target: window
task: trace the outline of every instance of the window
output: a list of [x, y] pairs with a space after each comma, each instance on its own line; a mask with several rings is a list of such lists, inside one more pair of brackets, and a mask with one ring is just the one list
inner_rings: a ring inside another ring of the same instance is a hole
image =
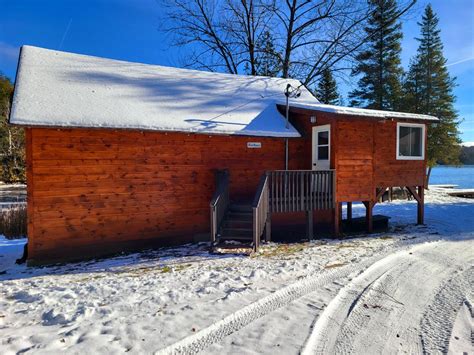
[[329, 131], [320, 131], [322, 132], [318, 132], [318, 160], [329, 160]]
[[397, 126], [397, 159], [402, 160], [423, 160], [424, 158], [425, 124], [420, 124], [398, 123]]

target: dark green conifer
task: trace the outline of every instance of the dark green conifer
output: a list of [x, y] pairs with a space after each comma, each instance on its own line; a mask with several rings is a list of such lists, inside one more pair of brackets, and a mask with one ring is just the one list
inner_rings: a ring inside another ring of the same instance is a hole
[[326, 68], [323, 73], [318, 83], [316, 90], [316, 96], [320, 102], [325, 104], [338, 105], [340, 104], [340, 96], [338, 93], [336, 80], [334, 79], [330, 69]]
[[350, 93], [349, 97], [351, 106], [385, 110], [397, 110], [400, 105], [402, 68], [400, 59], [402, 32], [396, 0], [369, 0], [372, 11], [365, 30], [367, 37], [367, 43], [363, 51], [356, 58], [359, 64], [352, 70], [352, 75], [361, 76], [356, 89]]

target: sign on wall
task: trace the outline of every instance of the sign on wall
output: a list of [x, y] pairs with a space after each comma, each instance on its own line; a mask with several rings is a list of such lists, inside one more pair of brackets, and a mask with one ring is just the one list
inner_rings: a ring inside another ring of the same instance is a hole
[[247, 142], [247, 148], [256, 149], [260, 149], [261, 147], [261, 142]]

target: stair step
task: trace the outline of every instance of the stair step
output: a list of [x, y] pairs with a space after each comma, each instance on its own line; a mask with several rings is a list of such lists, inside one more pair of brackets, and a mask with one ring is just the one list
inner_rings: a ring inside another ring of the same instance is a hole
[[252, 212], [252, 205], [248, 204], [230, 204], [229, 207], [229, 211], [236, 212]]
[[214, 244], [214, 247], [229, 248], [238, 248], [249, 247], [253, 247], [253, 243], [251, 242], [246, 242], [248, 243], [236, 241], [219, 241], [218, 243]]
[[231, 234], [224, 234], [226, 235], [221, 235], [219, 238], [219, 240], [223, 240], [228, 241], [232, 240], [241, 241], [243, 240], [248, 241], [253, 241], [253, 236], [251, 235], [232, 234]]
[[229, 243], [224, 241], [224, 242], [217, 243], [217, 244], [213, 246], [212, 251], [215, 253], [237, 253], [242, 254], [240, 253], [251, 254], [253, 251], [253, 247], [252, 243]]
[[248, 228], [252, 229], [253, 227], [253, 223], [252, 219], [225, 219], [223, 225], [223, 227], [227, 229], [230, 228], [230, 229], [235, 228]]
[[247, 212], [243, 212], [229, 211], [226, 217], [232, 219], [252, 219], [253, 217], [253, 212], [251, 211]]
[[222, 228], [222, 235], [252, 235], [253, 229], [248, 227], [247, 228], [243, 227], [245, 228]]
[[224, 229], [220, 235], [220, 238], [225, 239], [253, 239], [252, 231], [251, 230], [249, 231], [245, 230], [239, 231], [234, 229], [232, 230], [226, 230]]
[[244, 242], [251, 243], [253, 242], [253, 238], [250, 238], [242, 236], [229, 236], [227, 237], [220, 237], [219, 239], [219, 243], [226, 242], [239, 242], [243, 243]]

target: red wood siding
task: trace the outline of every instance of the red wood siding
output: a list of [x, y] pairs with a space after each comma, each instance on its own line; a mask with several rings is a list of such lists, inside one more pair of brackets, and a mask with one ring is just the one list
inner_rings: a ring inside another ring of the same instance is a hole
[[383, 187], [406, 186], [424, 186], [424, 180], [426, 163], [422, 160], [396, 160], [396, 149], [397, 122], [388, 120], [381, 121], [368, 118], [332, 114], [334, 113], [317, 112], [313, 114], [316, 118], [316, 124], [311, 124], [309, 114], [298, 111], [293, 114], [292, 123], [302, 132], [305, 138], [303, 142], [295, 141], [290, 143], [290, 169], [305, 165], [305, 169], [311, 169], [312, 140], [311, 133], [313, 126], [331, 124], [331, 168], [336, 169], [336, 198], [338, 202], [363, 201], [374, 201], [376, 188]]
[[[29, 262], [79, 258], [150, 245], [175, 244], [192, 241], [196, 234], [207, 233], [209, 229], [209, 202], [215, 189], [214, 170], [228, 168], [231, 179], [231, 199], [251, 201], [261, 175], [266, 170], [284, 169], [284, 140], [275, 138], [200, 135], [194, 134], [115, 130], [61, 129], [30, 128], [26, 130], [27, 155]], [[331, 124], [331, 168], [336, 169], [338, 202], [374, 200], [376, 187], [423, 185], [425, 161], [396, 161], [396, 122], [390, 121], [381, 122], [357, 117], [339, 116], [328, 113], [315, 113], [318, 125]], [[289, 139], [290, 169], [312, 169], [312, 126], [309, 113], [293, 112], [292, 122], [302, 133], [302, 139]], [[275, 216], [275, 224], [293, 224], [301, 218], [295, 216]], [[331, 218], [331, 211], [315, 211], [315, 221], [328, 223]], [[261, 149], [247, 149], [247, 142], [261, 142]]]
[[[424, 160], [396, 160], [396, 142], [397, 122], [393, 121], [388, 121], [376, 124], [376, 133], [374, 136], [374, 183], [376, 187], [391, 186], [424, 186], [426, 164]], [[425, 131], [427, 135], [427, 129]]]
[[[33, 128], [27, 130], [29, 209], [29, 260], [59, 259], [92, 254], [96, 251], [102, 253], [106, 250], [120, 250], [133, 241], [136, 246], [148, 241], [169, 244], [192, 241], [195, 234], [208, 232], [209, 228], [209, 203], [215, 187], [213, 169], [229, 168], [231, 179], [231, 194], [234, 199], [248, 199], [252, 198], [261, 175], [265, 170], [284, 169], [284, 143], [282, 139], [246, 137], [213, 136], [192, 134], [79, 129], [58, 130]], [[262, 143], [262, 149], [249, 149], [246, 144], [251, 141]]]

